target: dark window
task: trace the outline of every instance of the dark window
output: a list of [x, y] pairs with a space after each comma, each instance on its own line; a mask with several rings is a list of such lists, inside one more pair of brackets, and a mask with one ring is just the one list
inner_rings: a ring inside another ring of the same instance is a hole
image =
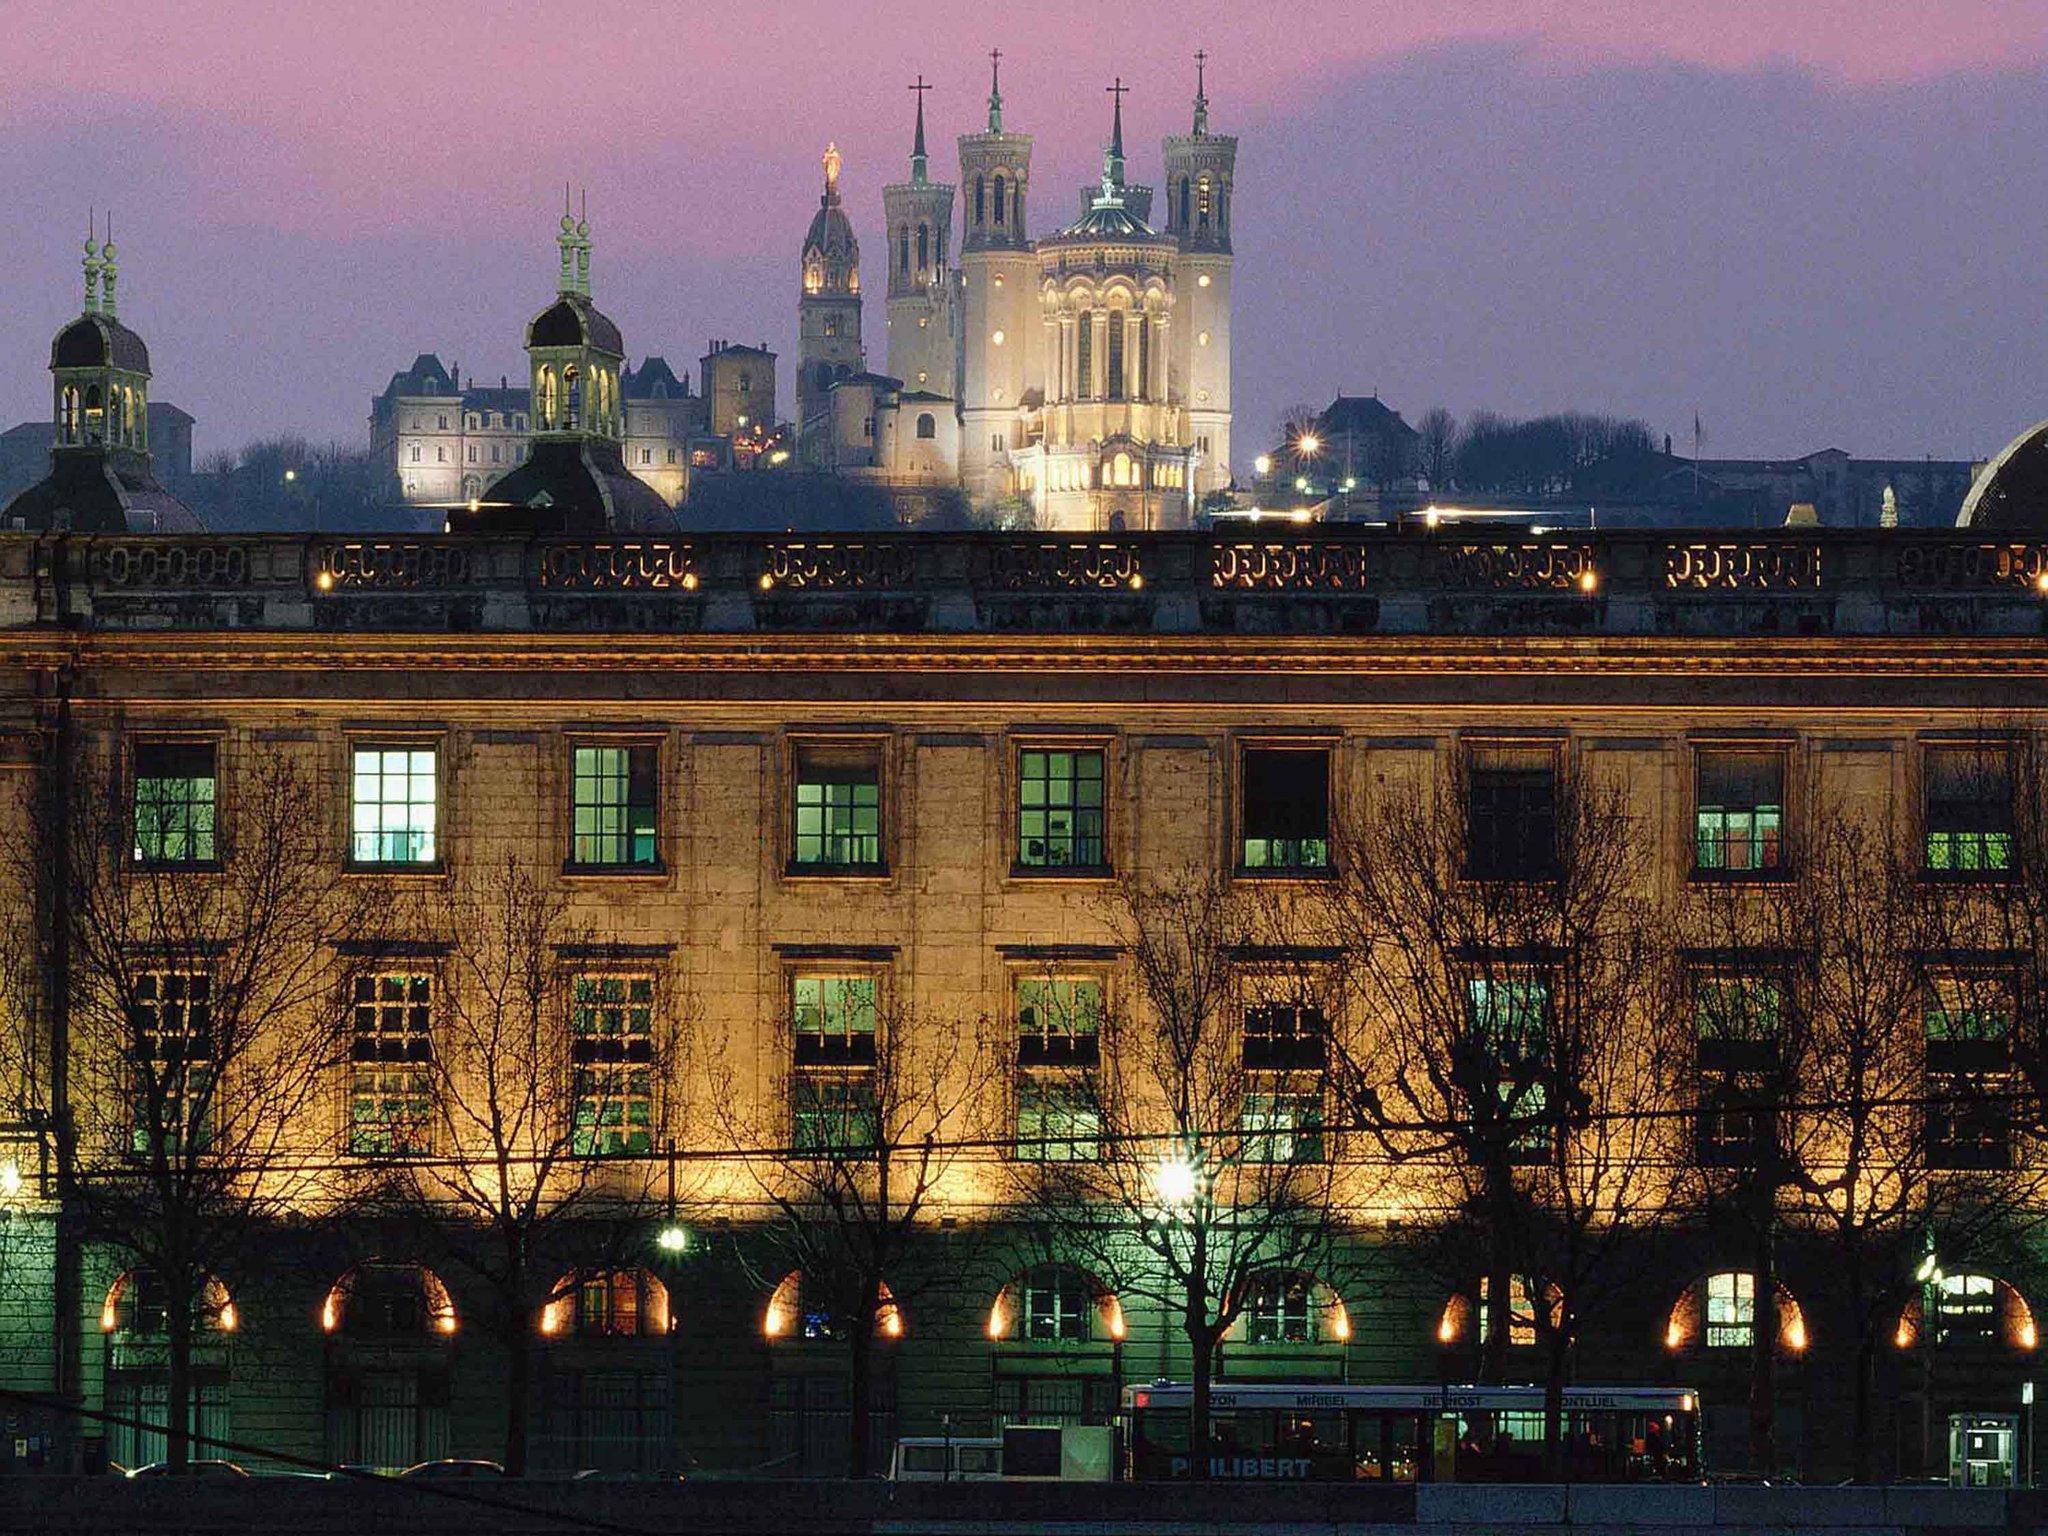
[[1243, 1027], [1243, 1066], [1249, 1070], [1321, 1071], [1326, 1063], [1328, 1027], [1320, 1008], [1305, 1003], [1264, 1003], [1248, 1008]]
[[1094, 395], [1092, 362], [1094, 321], [1092, 310], [1079, 311], [1076, 321], [1076, 386], [1073, 393], [1076, 399], [1092, 399]]
[[915, 437], [920, 440], [934, 440], [936, 436], [936, 420], [931, 412], [922, 412], [917, 416], [915, 426]]
[[796, 1063], [800, 1066], [834, 1065], [871, 1066], [875, 1062], [878, 984], [873, 975], [828, 975], [804, 974], [792, 979], [792, 1022]]
[[580, 746], [572, 749], [572, 864], [594, 868], [651, 867], [657, 864], [656, 808], [659, 749], [652, 745], [634, 746]]
[[1958, 973], [1930, 977], [1925, 1015], [1927, 1164], [1936, 1169], [1997, 1169], [2009, 1166], [2011, 1154], [2010, 1077], [2010, 1035], [2015, 1003], [2009, 977]]
[[899, 227], [898, 250], [900, 272], [908, 274], [910, 270], [910, 251], [908, 225]]
[[929, 226], [921, 223], [918, 228], [917, 243], [917, 266], [921, 274], [930, 266], [930, 237]]
[[1696, 1053], [1696, 1153], [1701, 1166], [1748, 1168], [1769, 1157], [1775, 1148], [1780, 1050], [1786, 1001], [1783, 981], [1776, 976], [1705, 971], [1692, 977]]
[[1306, 1275], [1268, 1272], [1253, 1277], [1244, 1311], [1246, 1340], [1258, 1344], [1316, 1342], [1318, 1330], [1312, 1283]]
[[993, 222], [998, 225], [1004, 225], [1006, 216], [1006, 181], [1000, 174], [994, 178], [993, 189]]
[[1099, 1059], [1099, 1037], [1103, 1007], [1102, 982], [1087, 978], [1020, 978], [1016, 984], [1020, 1065], [1094, 1066]]
[[1994, 874], [2012, 869], [2013, 856], [2012, 805], [2009, 758], [2003, 747], [1929, 747], [1925, 755], [1926, 868], [1931, 872], [1969, 876]]
[[1329, 868], [1329, 753], [1321, 747], [1310, 749], [1247, 749], [1242, 756], [1241, 863], [1246, 870], [1319, 871]]
[[1094, 1301], [1086, 1278], [1072, 1269], [1045, 1264], [1028, 1271], [1021, 1282], [1022, 1314], [1018, 1322], [1021, 1337], [1035, 1341], [1085, 1341], [1089, 1336], [1089, 1315]]
[[574, 1145], [579, 1156], [647, 1152], [653, 1146], [653, 1039], [654, 977], [643, 975], [580, 975], [574, 978], [571, 1045], [575, 1126]]
[[1108, 314], [1107, 345], [1107, 369], [1106, 390], [1107, 398], [1113, 401], [1124, 400], [1126, 392], [1125, 374], [1127, 322], [1124, 312], [1113, 310]]
[[1473, 751], [1469, 767], [1468, 798], [1468, 873], [1475, 879], [1537, 880], [1554, 878], [1557, 871], [1555, 781], [1555, 757], [1549, 748], [1483, 748]]
[[1695, 864], [1699, 870], [1744, 873], [1774, 871], [1783, 867], [1784, 783], [1785, 754], [1777, 751], [1733, 750], [1700, 750], [1696, 761]]
[[1100, 869], [1107, 865], [1104, 831], [1104, 752], [1097, 750], [1026, 749], [1019, 755], [1018, 865], [1032, 869]]
[[132, 979], [128, 1010], [132, 1047], [134, 1114], [130, 1150], [138, 1156], [152, 1157], [159, 1151], [172, 1158], [211, 1146], [214, 1116], [210, 975], [203, 972], [155, 970], [140, 973]]
[[352, 982], [349, 1151], [355, 1155], [421, 1155], [429, 1151], [433, 1085], [432, 1081], [431, 976], [400, 974], [359, 974]]
[[216, 858], [216, 787], [215, 746], [210, 743], [143, 743], [134, 747], [134, 861], [152, 865], [205, 864]]
[[794, 790], [792, 864], [800, 868], [879, 870], [882, 866], [880, 767], [872, 753], [806, 749], [799, 752]]
[[985, 183], [982, 175], [977, 175], [974, 180], [973, 188], [974, 208], [974, 218], [977, 226], [985, 222]]

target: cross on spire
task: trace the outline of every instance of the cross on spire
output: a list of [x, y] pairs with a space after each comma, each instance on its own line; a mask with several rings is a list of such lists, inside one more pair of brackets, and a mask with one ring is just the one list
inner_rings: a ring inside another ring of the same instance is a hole
[[922, 183], [927, 180], [928, 159], [926, 145], [923, 95], [933, 88], [924, 81], [920, 71], [914, 84], [908, 87], [916, 96], [916, 117], [914, 143], [912, 154], [912, 182]]
[[1193, 133], [1198, 136], [1206, 134], [1208, 123], [1208, 103], [1205, 86], [1205, 68], [1208, 55], [1205, 49], [1198, 49], [1193, 57], [1197, 65], [1197, 89], [1194, 101], [1194, 114]]
[[1113, 97], [1113, 130], [1112, 139], [1105, 156], [1103, 179], [1103, 197], [1106, 202], [1119, 194], [1124, 182], [1125, 165], [1121, 116], [1121, 97], [1130, 89], [1123, 86], [1119, 75], [1105, 91]]
[[1002, 101], [1000, 93], [999, 69], [1002, 52], [998, 47], [991, 49], [989, 56], [991, 61], [991, 89], [989, 98], [988, 132], [993, 133], [1003, 132], [1002, 115]]

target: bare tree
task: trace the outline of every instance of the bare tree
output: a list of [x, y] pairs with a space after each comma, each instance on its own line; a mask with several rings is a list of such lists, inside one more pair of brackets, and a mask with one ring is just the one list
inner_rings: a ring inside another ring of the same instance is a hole
[[[985, 1131], [997, 1054], [988, 1020], [926, 1017], [898, 1003], [872, 972], [798, 978], [794, 1003], [767, 1034], [760, 1092], [751, 1092], [737, 1053], [724, 1049], [709, 1073], [717, 1083], [713, 1113], [769, 1212], [762, 1240], [772, 1257], [768, 1285], [797, 1276], [801, 1311], [823, 1335], [843, 1340], [847, 1353], [850, 1396], [848, 1467], [856, 1479], [873, 1475], [872, 1432], [878, 1340], [900, 1335], [906, 1310], [930, 1282], [950, 1277], [911, 1269], [914, 1253], [953, 1177]], [[948, 1256], [953, 1269], [972, 1259], [957, 1243]], [[780, 1319], [791, 1329], [807, 1325], [801, 1317]], [[961, 1240], [976, 1241], [978, 1226]]]
[[1419, 467], [1433, 494], [1448, 490], [1453, 477], [1458, 439], [1458, 424], [1449, 409], [1439, 406], [1426, 411], [1417, 424]]
[[503, 1463], [516, 1476], [527, 1467], [535, 1322], [584, 1273], [636, 1264], [649, 1242], [648, 1221], [690, 1194], [676, 1191], [672, 1139], [682, 1081], [679, 984], [645, 956], [628, 956], [574, 917], [565, 891], [510, 855], [504, 862], [458, 876], [406, 925], [414, 932], [445, 936], [445, 950], [408, 968], [394, 946], [373, 946], [356, 978], [358, 1008], [379, 1005], [362, 987], [408, 986], [429, 975], [437, 990], [427, 1034], [384, 1064], [359, 1052], [359, 1069], [390, 1074], [374, 1093], [355, 1094], [350, 1147], [382, 1187], [386, 1213], [410, 1217], [429, 1240], [447, 1242], [450, 1259], [480, 1279], [489, 1298], [487, 1326], [507, 1358]]
[[[1018, 1209], [1056, 1256], [1085, 1265], [1121, 1295], [1150, 1302], [1177, 1322], [1191, 1359], [1190, 1476], [1206, 1477], [1212, 1387], [1222, 1342], [1250, 1307], [1312, 1277], [1329, 1284], [1339, 1222], [1337, 1155], [1325, 1116], [1331, 957], [1285, 944], [1285, 904], [1242, 899], [1214, 873], [1172, 872], [1123, 880], [1104, 914], [1125, 955], [1132, 985], [1101, 1010], [1098, 1048], [1058, 1086], [1069, 1096], [1064, 1135], [1020, 1140], [1009, 1169]], [[1302, 1315], [1315, 1303], [1298, 1295]]]
[[182, 1470], [192, 1454], [195, 1340], [204, 1327], [233, 1327], [228, 1285], [264, 1269], [279, 1223], [335, 1204], [304, 1136], [323, 1110], [339, 1054], [336, 942], [353, 931], [365, 905], [304, 808], [315, 800], [304, 772], [277, 749], [251, 748], [239, 763], [232, 803], [216, 806], [212, 747], [188, 747], [191, 762], [146, 771], [112, 753], [79, 751], [51, 769], [68, 776], [70, 793], [43, 800], [16, 874], [22, 887], [47, 892], [33, 964], [8, 963], [18, 1020], [5, 1041], [28, 1118], [53, 1132], [62, 1215], [81, 1242], [101, 1244], [129, 1260], [116, 1310], [164, 1335], [167, 1461]]
[[1356, 957], [1363, 1026], [1336, 1058], [1338, 1086], [1348, 1112], [1407, 1175], [1399, 1188], [1420, 1224], [1426, 1249], [1478, 1313], [1477, 1379], [1501, 1381], [1517, 1326], [1532, 1328], [1546, 1355], [1546, 1455], [1557, 1470], [1561, 1396], [1583, 1323], [1635, 1278], [1634, 1251], [1671, 1213], [1666, 1122], [1656, 1114], [1671, 1087], [1667, 984], [1646, 834], [1635, 823], [1621, 787], [1543, 746], [1504, 750], [1369, 805], [1342, 806], [1335, 831], [1338, 873], [1325, 898], [1328, 929]]

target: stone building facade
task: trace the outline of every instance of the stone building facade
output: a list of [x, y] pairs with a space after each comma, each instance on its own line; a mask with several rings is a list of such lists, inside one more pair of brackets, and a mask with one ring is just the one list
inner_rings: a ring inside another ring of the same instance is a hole
[[[1132, 986], [1106, 906], [1119, 878], [1192, 868], [1260, 889], [1316, 882], [1327, 860], [1273, 861], [1272, 840], [1313, 840], [1340, 795], [1387, 795], [1499, 749], [1594, 765], [1623, 784], [1673, 890], [1696, 878], [1706, 760], [1731, 743], [1774, 754], [1784, 774], [1770, 815], [1789, 838], [1825, 803], [1873, 805], [1919, 829], [1939, 753], [2048, 708], [2040, 671], [2047, 546], [1958, 535], [1808, 533], [1743, 539], [1629, 533], [1496, 543], [1392, 536], [425, 539], [0, 537], [0, 801], [20, 847], [71, 748], [133, 766], [166, 745], [231, 827], [238, 782], [265, 753], [287, 754], [315, 788], [307, 813], [337, 867], [359, 852], [367, 797], [403, 811], [415, 867], [363, 867], [358, 878], [429, 890], [516, 858], [564, 896], [591, 942], [560, 962], [685, 999], [692, 1031], [722, 1054], [654, 1064], [684, 1104], [664, 1190], [552, 1236], [547, 1261], [576, 1276], [605, 1256], [601, 1307], [580, 1281], [534, 1315], [533, 1454], [537, 1466], [825, 1471], [844, 1464], [846, 1346], [769, 1272], [768, 1208], [706, 1098], [721, 1082], [777, 1117], [792, 1023], [828, 995], [941, 1029], [989, 1019], [1010, 1039], [1042, 979]], [[201, 1346], [200, 1431], [315, 1459], [390, 1461], [498, 1451], [506, 1369], [458, 1261], [423, 1272], [390, 1231], [312, 1223], [218, 1280]], [[967, 1432], [1022, 1418], [1100, 1419], [1120, 1384], [1185, 1375], [1188, 1357], [1168, 1317], [1130, 1298], [1034, 1337], [1020, 1331], [1039, 1262], [1005, 1223], [1003, 1123], [957, 1167], [921, 1229], [881, 1356], [876, 1434]], [[1225, 1379], [1458, 1381], [1473, 1371], [1470, 1297], [1408, 1254], [1401, 1200], [1367, 1181], [1342, 1208], [1346, 1255], [1299, 1300], [1248, 1309], [1220, 1357]], [[162, 1352], [135, 1268], [110, 1244], [62, 1256], [44, 1122], [4, 1127], [5, 1382], [134, 1413], [161, 1401]], [[1704, 1393], [1713, 1463], [1740, 1465], [1755, 1313], [1716, 1234], [1680, 1223], [1643, 1239], [1641, 1289], [1588, 1321], [1578, 1378], [1684, 1384]], [[1879, 1359], [1888, 1470], [1940, 1470], [1948, 1414], [2014, 1410], [2036, 1370], [2038, 1273], [2022, 1250], [1972, 1262], [1972, 1326], [1901, 1324]], [[1777, 1414], [1784, 1466], [1840, 1474], [1848, 1335], [1823, 1241], [1785, 1238]], [[294, 1145], [339, 1169], [373, 1167], [386, 1150], [352, 1145], [350, 1069], [339, 1064]], [[583, 857], [584, 810], [625, 810], [616, 860]], [[597, 751], [621, 753], [617, 802], [587, 797]], [[1045, 857], [1047, 791], [1056, 778], [1070, 846]], [[1276, 808], [1272, 760], [1318, 765]], [[365, 768], [395, 751], [408, 761], [396, 801]], [[1371, 1145], [1333, 1136], [1348, 1179], [1371, 1167]], [[679, 1213], [694, 1238], [670, 1252], [652, 1234]], [[117, 1430], [107, 1453], [146, 1459], [153, 1443]], [[39, 905], [13, 866], [11, 900], [24, 925]], [[1507, 1367], [1525, 1380], [1540, 1362], [1518, 1334]], [[428, 1037], [446, 1021], [415, 997]]]

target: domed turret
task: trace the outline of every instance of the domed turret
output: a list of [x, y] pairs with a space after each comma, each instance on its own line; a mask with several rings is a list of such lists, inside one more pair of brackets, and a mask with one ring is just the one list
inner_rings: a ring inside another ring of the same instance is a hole
[[0, 526], [33, 530], [70, 530], [95, 533], [200, 531], [201, 521], [154, 478], [148, 444], [149, 351], [140, 336], [117, 319], [118, 254], [110, 237], [103, 246], [89, 234], [84, 255], [85, 301], [83, 313], [60, 330], [51, 345], [54, 431], [51, 474], [15, 498], [0, 515]]
[[864, 370], [858, 241], [842, 204], [839, 182], [843, 159], [835, 144], [828, 144], [823, 157], [824, 189], [802, 246], [797, 393], [799, 431], [819, 412], [833, 383]]
[[527, 326], [533, 428], [527, 460], [495, 481], [478, 501], [450, 515], [449, 528], [459, 531], [578, 535], [610, 532], [674, 529], [674, 514], [661, 496], [627, 470], [620, 451], [623, 417], [621, 381], [625, 352], [620, 328], [592, 302], [589, 277], [591, 248], [588, 220], [564, 211], [558, 236], [561, 270], [558, 297]]

